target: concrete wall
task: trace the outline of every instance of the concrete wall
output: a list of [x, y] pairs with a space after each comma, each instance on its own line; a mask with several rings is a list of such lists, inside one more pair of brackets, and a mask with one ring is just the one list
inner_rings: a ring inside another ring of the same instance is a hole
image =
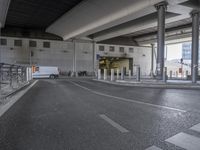
[[[72, 42], [56, 41], [45, 40], [31, 39], [15, 38], [5, 37], [1, 37], [1, 39], [7, 39], [7, 45], [1, 45], [0, 48], [0, 62], [2, 62], [12, 64], [29, 64], [45, 66], [58, 66], [62, 72], [74, 71], [73, 70], [73, 61], [74, 47], [74, 43]], [[81, 42], [76, 42], [75, 46], [76, 48], [76, 60], [77, 68], [76, 66], [77, 71], [85, 71], [92, 72], [93, 70], [93, 48], [92, 43], [88, 42], [87, 43]], [[29, 47], [29, 43], [30, 39], [32, 41], [36, 41], [38, 46], [34, 47]], [[22, 40], [22, 46], [18, 46], [20, 47], [14, 45], [14, 40]], [[43, 46], [43, 42], [50, 42], [50, 48], [44, 48]], [[31, 58], [30, 56], [30, 52], [32, 51], [33, 56]]]
[[[143, 47], [129, 46], [115, 45], [101, 44], [97, 44], [96, 47], [96, 55], [108, 57], [118, 57], [129, 58], [133, 58], [133, 75], [137, 74], [136, 73], [135, 68], [134, 66], [138, 66], [138, 64], [141, 68], [141, 74], [145, 76], [148, 76], [150, 74], [151, 62], [151, 48], [149, 47]], [[114, 52], [110, 52], [109, 49], [110, 46], [114, 46], [115, 47], [115, 51]], [[100, 51], [99, 49], [99, 46], [104, 46], [104, 51]], [[120, 47], [124, 47], [124, 52], [121, 52], [119, 51]], [[131, 52], [130, 53], [129, 48], [132, 48], [133, 50], [133, 52]], [[98, 62], [95, 63], [98, 64]]]
[[[58, 66], [62, 72], [66, 72], [73, 71], [74, 42], [64, 41], [43, 40], [35, 39], [16, 38], [6, 37], [1, 37], [1, 39], [7, 39], [7, 45], [0, 45], [0, 62], [12, 64], [22, 64], [31, 65], [29, 64], [44, 66]], [[95, 55], [104, 56], [129, 58], [133, 58], [133, 65], [140, 65], [141, 69], [142, 75], [150, 75], [151, 53], [151, 48], [147, 47], [140, 47], [116, 45], [96, 44], [95, 49], [96, 51]], [[76, 67], [77, 72], [80, 71], [84, 71], [93, 72], [93, 43], [88, 41], [76, 41], [75, 45], [76, 53]], [[14, 46], [14, 40], [22, 40], [22, 46]], [[29, 41], [37, 41], [37, 47], [29, 47]], [[43, 48], [43, 42], [50, 42], [50, 48]], [[115, 46], [115, 52], [109, 52], [109, 46]], [[95, 56], [95, 72], [98, 68], [98, 61]], [[105, 46], [105, 51], [99, 51], [99, 45]], [[119, 51], [119, 47], [124, 47], [125, 51], [123, 53]], [[129, 48], [133, 48], [133, 52], [129, 52]], [[31, 50], [33, 55], [34, 56], [30, 57]]]

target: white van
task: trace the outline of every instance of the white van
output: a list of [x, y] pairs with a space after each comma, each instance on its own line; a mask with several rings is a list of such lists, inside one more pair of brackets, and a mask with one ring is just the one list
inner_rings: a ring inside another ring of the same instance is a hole
[[32, 73], [33, 71], [32, 76], [34, 78], [49, 78], [54, 79], [59, 77], [59, 71], [58, 67], [41, 66], [33, 66], [32, 69]]

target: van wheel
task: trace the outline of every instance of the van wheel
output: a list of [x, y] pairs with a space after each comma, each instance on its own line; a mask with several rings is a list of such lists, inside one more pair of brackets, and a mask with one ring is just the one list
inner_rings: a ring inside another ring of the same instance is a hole
[[50, 79], [55, 79], [55, 75], [50, 75]]

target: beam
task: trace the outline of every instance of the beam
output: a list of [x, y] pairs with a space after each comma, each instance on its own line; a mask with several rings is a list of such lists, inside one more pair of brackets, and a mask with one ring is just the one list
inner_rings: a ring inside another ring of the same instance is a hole
[[155, 4], [160, 2], [163, 0], [123, 0], [123, 2], [120, 0], [86, 0], [88, 1], [84, 1], [70, 11], [65, 14], [46, 29], [47, 32], [55, 34], [60, 36], [64, 38], [64, 40], [80, 36], [84, 36], [104, 30], [109, 28], [129, 21], [142, 16], [146, 12], [147, 14], [150, 13], [146, 11], [148, 7], [155, 5]]
[[0, 27], [3, 28], [5, 24], [6, 19], [8, 10], [10, 4], [10, 0], [0, 0]]

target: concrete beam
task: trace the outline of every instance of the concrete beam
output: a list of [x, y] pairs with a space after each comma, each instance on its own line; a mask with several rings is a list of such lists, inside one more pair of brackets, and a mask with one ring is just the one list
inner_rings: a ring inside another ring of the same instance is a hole
[[0, 0], [0, 28], [3, 28], [5, 24], [7, 14], [10, 3], [10, 0]]
[[48, 27], [46, 31], [60, 36], [64, 38], [64, 40], [82, 35], [83, 36], [87, 35], [106, 29], [117, 25], [131, 20], [136, 19], [133, 17], [140, 17], [144, 14], [139, 14], [139, 12], [136, 16], [136, 13], [141, 11], [145, 12], [145, 9], [156, 4], [157, 3], [161, 2], [163, 0], [123, 0], [123, 2], [120, 0], [86, 0], [88, 1], [84, 1], [79, 5], [74, 8], [69, 12], [68, 12], [51, 25]]
[[[141, 22], [135, 22], [135, 24], [133, 20], [133, 22], [123, 26], [121, 26], [118, 28], [114, 28], [110, 30], [105, 31], [98, 34], [96, 34], [96, 36], [94, 38], [95, 41], [101, 41], [112, 38], [120, 36], [125, 35], [139, 31], [141, 31], [149, 28], [153, 28], [157, 27], [157, 19], [155, 18], [149, 18], [151, 19], [146, 19]], [[166, 18], [166, 23], [170, 23], [175, 22], [179, 20], [183, 20], [183, 19], [191, 17], [189, 15], [189, 14], [187, 15], [182, 15], [168, 18], [167, 20]]]

